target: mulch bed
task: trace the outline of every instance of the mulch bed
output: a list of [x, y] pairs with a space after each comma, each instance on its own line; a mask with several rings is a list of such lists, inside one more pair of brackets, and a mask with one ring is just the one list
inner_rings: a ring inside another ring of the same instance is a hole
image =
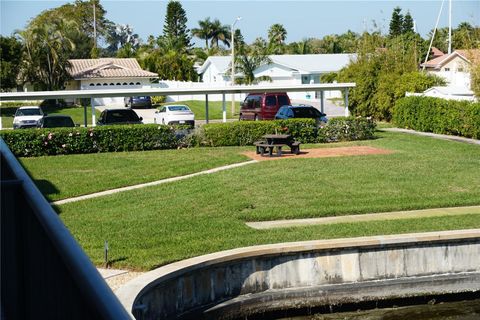
[[328, 148], [306, 149], [301, 149], [301, 153], [298, 155], [292, 154], [288, 151], [283, 153], [281, 157], [274, 156], [270, 157], [268, 156], [263, 156], [256, 154], [254, 150], [242, 153], [244, 154], [252, 159], [260, 161], [269, 160], [289, 159], [306, 158], [318, 158], [331, 157], [352, 156], [364, 155], [385, 154], [390, 154], [394, 152], [386, 149], [372, 147], [368, 146], [353, 146], [351, 147], [338, 147]]

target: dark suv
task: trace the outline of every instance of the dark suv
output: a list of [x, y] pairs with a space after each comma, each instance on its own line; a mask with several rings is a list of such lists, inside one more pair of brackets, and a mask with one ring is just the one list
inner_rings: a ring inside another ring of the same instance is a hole
[[124, 100], [125, 107], [130, 108], [152, 108], [152, 104], [151, 97], [149, 96], [134, 96], [132, 97], [125, 97]]
[[103, 125], [124, 124], [142, 124], [142, 117], [138, 117], [134, 110], [128, 109], [106, 109], [101, 113], [96, 125]]
[[307, 105], [285, 105], [280, 108], [275, 116], [275, 119], [280, 119], [303, 118], [312, 118], [317, 120], [317, 123], [326, 123], [328, 120], [325, 114], [321, 112], [313, 106]]
[[285, 92], [280, 92], [278, 93], [252, 93], [247, 96], [241, 106], [240, 113], [240, 120], [273, 120], [278, 110], [281, 106], [290, 104], [290, 100], [288, 96]]

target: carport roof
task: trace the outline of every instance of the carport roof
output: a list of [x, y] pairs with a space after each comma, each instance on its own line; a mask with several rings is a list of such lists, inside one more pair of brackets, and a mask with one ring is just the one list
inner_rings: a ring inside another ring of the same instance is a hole
[[158, 78], [158, 74], [143, 70], [140, 66], [135, 58], [102, 58], [98, 59], [75, 59], [69, 60], [71, 66], [69, 71], [72, 78], [76, 80], [91, 79], [118, 78]]

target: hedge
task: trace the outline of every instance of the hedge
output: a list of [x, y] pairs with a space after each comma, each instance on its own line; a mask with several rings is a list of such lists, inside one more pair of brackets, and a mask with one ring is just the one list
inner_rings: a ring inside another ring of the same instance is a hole
[[28, 129], [5, 131], [0, 132], [0, 135], [15, 155], [21, 157], [41, 156], [50, 155], [107, 152], [164, 149], [177, 148], [177, 140], [174, 129], [168, 126], [162, 125], [121, 125], [119, 126], [110, 126], [90, 128], [63, 128], [41, 129]]
[[255, 141], [260, 140], [262, 136], [266, 134], [281, 133], [290, 134], [297, 140], [303, 143], [331, 142], [370, 139], [374, 138], [375, 126], [374, 121], [364, 118], [341, 117], [332, 119], [325, 125], [318, 127], [314, 119], [297, 119], [266, 121], [242, 121], [226, 123], [208, 124], [204, 126], [200, 134], [202, 137], [202, 144], [210, 146], [241, 146], [252, 145]]
[[398, 127], [412, 129], [420, 131], [462, 136], [476, 139], [480, 139], [480, 103], [464, 101], [447, 100], [438, 98], [426, 97], [417, 97], [406, 97], [398, 100], [394, 108], [393, 121]]

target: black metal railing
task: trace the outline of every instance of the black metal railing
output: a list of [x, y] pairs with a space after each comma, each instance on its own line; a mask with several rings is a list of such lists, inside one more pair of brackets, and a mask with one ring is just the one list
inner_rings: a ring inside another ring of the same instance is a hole
[[74, 239], [50, 205], [40, 192], [8, 147], [0, 137], [1, 165], [1, 213], [0, 217], [1, 231], [1, 319], [131, 319], [129, 313], [125, 310], [89, 259]]

